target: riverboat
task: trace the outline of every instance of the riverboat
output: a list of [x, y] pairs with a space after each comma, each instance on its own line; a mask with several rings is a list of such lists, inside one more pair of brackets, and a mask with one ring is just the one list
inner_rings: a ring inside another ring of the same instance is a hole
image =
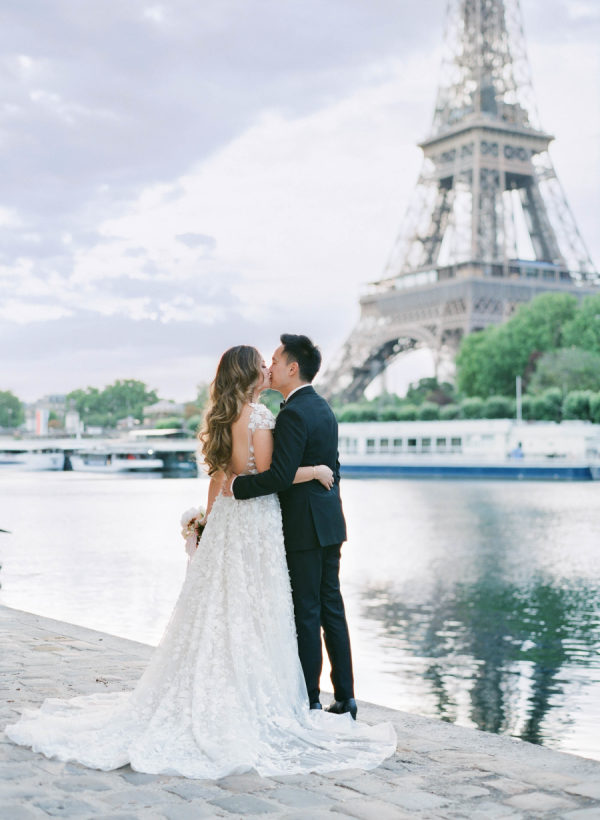
[[64, 465], [64, 452], [62, 448], [53, 445], [49, 442], [42, 443], [25, 441], [3, 440], [0, 444], [0, 468], [12, 467], [21, 470], [33, 471], [56, 470], [62, 470]]
[[342, 475], [359, 477], [419, 477], [536, 479], [559, 480], [600, 480], [600, 425], [580, 421], [550, 422], [518, 422], [514, 420], [500, 419], [496, 420], [472, 420], [339, 423], [339, 449]]
[[73, 471], [108, 473], [163, 470], [163, 459], [157, 457], [153, 450], [140, 450], [109, 448], [111, 449], [99, 449], [79, 450], [70, 455], [70, 463]]

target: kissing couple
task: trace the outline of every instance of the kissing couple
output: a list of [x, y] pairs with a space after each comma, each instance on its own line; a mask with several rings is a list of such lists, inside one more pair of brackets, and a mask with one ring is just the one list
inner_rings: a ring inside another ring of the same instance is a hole
[[[136, 771], [214, 779], [255, 769], [262, 776], [332, 771], [347, 768], [372, 769], [396, 751], [396, 735], [390, 723], [371, 726], [356, 721], [350, 641], [339, 583], [340, 548], [347, 535], [340, 497], [337, 422], [331, 409], [310, 384], [321, 366], [321, 351], [304, 335], [283, 334], [269, 369], [257, 349], [242, 344], [223, 353], [211, 389], [210, 403], [199, 439], [210, 478], [206, 525], [163, 638], [133, 691], [96, 694], [67, 700], [47, 699], [38, 710], [25, 710], [17, 723], [5, 728], [9, 739], [49, 756], [108, 771], [128, 764]], [[326, 711], [321, 708], [319, 683], [322, 664], [321, 629], [330, 661], [335, 700]], [[276, 419], [258, 397], [268, 387], [280, 391], [285, 399]]]

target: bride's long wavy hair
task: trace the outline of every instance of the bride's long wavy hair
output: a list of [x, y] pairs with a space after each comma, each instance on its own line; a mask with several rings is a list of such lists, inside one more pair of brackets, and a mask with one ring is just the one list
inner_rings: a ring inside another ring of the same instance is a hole
[[230, 462], [232, 453], [232, 425], [239, 416], [244, 404], [251, 400], [254, 388], [262, 375], [261, 369], [262, 357], [254, 347], [242, 345], [229, 348], [221, 357], [214, 380], [211, 385], [209, 405], [205, 415], [203, 428], [198, 437], [201, 444], [201, 450], [209, 475], [226, 469]]

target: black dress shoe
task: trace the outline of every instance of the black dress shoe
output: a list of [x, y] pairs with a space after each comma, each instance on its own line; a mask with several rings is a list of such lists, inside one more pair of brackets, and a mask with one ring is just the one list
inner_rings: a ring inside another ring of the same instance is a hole
[[357, 704], [355, 698], [351, 698], [341, 701], [335, 701], [327, 707], [326, 711], [337, 714], [350, 713], [352, 718], [356, 721], [357, 709]]
[[310, 706], [310, 710], [322, 710], [322, 706], [320, 702], [316, 701], [318, 702], [311, 703]]

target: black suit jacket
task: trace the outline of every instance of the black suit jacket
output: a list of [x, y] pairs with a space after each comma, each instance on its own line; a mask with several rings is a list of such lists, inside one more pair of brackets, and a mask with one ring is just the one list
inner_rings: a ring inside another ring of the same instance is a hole
[[[246, 499], [278, 492], [280, 500], [286, 550], [295, 551], [339, 544], [346, 540], [346, 528], [339, 491], [338, 429], [337, 420], [327, 402], [309, 384], [293, 394], [278, 414], [274, 431], [274, 450], [270, 469], [257, 475], [238, 476], [233, 483], [233, 493], [236, 499]], [[292, 485], [298, 466], [310, 466], [326, 463], [333, 471], [336, 479], [333, 488], [328, 490], [316, 480]]]

